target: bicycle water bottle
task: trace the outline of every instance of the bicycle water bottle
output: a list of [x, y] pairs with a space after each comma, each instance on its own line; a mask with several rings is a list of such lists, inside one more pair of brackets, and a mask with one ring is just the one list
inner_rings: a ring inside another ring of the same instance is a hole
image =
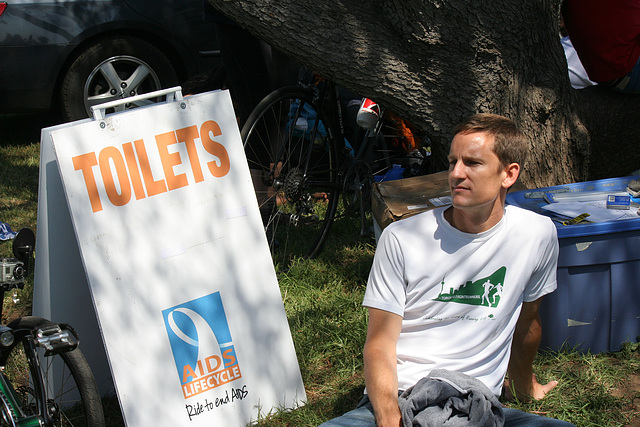
[[378, 104], [367, 98], [364, 98], [361, 105], [357, 115], [356, 121], [359, 126], [366, 130], [373, 130], [375, 127], [380, 117], [380, 108]]

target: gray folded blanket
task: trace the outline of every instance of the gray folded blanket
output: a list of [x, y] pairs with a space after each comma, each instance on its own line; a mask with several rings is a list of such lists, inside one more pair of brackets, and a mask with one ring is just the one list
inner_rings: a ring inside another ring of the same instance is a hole
[[398, 400], [404, 427], [427, 427], [444, 426], [448, 427], [467, 426], [484, 426], [499, 427], [504, 425], [504, 417], [502, 406], [495, 395], [480, 381], [467, 375], [446, 370], [433, 370], [429, 375], [402, 393]]

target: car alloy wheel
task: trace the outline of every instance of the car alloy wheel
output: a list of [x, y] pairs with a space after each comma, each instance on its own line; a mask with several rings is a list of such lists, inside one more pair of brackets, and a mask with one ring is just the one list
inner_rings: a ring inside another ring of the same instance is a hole
[[[134, 96], [139, 94], [152, 92], [161, 88], [160, 80], [152, 68], [139, 58], [123, 55], [109, 58], [98, 65], [88, 77], [84, 87], [84, 103], [87, 114], [91, 116], [91, 106]], [[115, 112], [152, 103], [152, 100], [144, 100], [133, 103], [128, 103], [115, 107]]]
[[[91, 116], [91, 106], [150, 92], [160, 89], [175, 86], [179, 80], [169, 58], [159, 49], [145, 40], [134, 37], [119, 36], [102, 39], [82, 50], [77, 56], [67, 71], [62, 84], [60, 94], [62, 111], [66, 119], [70, 121], [77, 120]], [[147, 101], [127, 104], [117, 107], [118, 111], [136, 107], [157, 101], [160, 99], [151, 99]], [[115, 109], [109, 109], [105, 113], [113, 113]]]

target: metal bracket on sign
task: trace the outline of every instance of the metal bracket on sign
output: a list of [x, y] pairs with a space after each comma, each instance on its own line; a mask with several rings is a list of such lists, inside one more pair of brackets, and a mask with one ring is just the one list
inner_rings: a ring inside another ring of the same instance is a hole
[[165, 103], [170, 103], [176, 101], [183, 101], [182, 88], [178, 86], [170, 88], [124, 98], [118, 100], [112, 101], [90, 107], [92, 112], [94, 120], [101, 120], [105, 118], [105, 111], [110, 108], [113, 108], [120, 105], [128, 103], [134, 103], [145, 100], [166, 95]]

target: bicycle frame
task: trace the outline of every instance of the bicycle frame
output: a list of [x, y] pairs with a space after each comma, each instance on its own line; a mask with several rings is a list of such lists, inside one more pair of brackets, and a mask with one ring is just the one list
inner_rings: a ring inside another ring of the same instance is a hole
[[[18, 328], [14, 329], [5, 325], [0, 325], [0, 378], [0, 398], [2, 405], [0, 416], [9, 426], [26, 427], [37, 426], [51, 427], [55, 424], [50, 412], [45, 382], [37, 349], [43, 347], [45, 356], [73, 350], [78, 346], [78, 338], [74, 330], [67, 325], [61, 325], [50, 323], [44, 326], [36, 328]], [[28, 363], [31, 381], [29, 385], [32, 389], [31, 393], [36, 406], [36, 415], [28, 415], [22, 410], [21, 398], [7, 377], [3, 372], [12, 351], [21, 342]], [[4, 297], [7, 291], [24, 288], [22, 277], [27, 276], [35, 242], [35, 237], [29, 229], [22, 229], [15, 238], [13, 251], [17, 261], [21, 262], [25, 275], [12, 278], [0, 284], [0, 318], [4, 307]]]
[[[380, 134], [383, 124], [384, 110], [381, 108], [380, 116], [374, 128], [367, 131], [360, 143], [357, 152], [352, 152], [345, 144], [345, 124], [341, 101], [338, 91], [334, 82], [320, 77], [315, 78], [319, 81], [309, 84], [301, 84], [299, 85], [308, 90], [313, 90], [318, 104], [325, 112], [330, 123], [328, 127], [328, 133], [333, 129], [338, 129], [339, 135], [329, 135], [334, 142], [338, 156], [338, 161], [337, 170], [340, 178], [343, 177], [350, 164], [355, 161], [365, 161], [375, 148], [376, 140], [376, 136]], [[385, 158], [385, 167], [390, 168], [392, 164], [390, 158]], [[323, 108], [328, 100], [330, 108]], [[296, 118], [300, 113], [300, 109], [296, 113]], [[389, 151], [386, 146], [381, 149]], [[313, 134], [311, 140], [315, 139], [315, 134]], [[314, 128], [314, 133], [318, 130]], [[304, 166], [308, 167], [308, 163]]]
[[[324, 106], [328, 90], [329, 94], [329, 101], [335, 108], [328, 108], [330, 125], [326, 127], [330, 139], [334, 141], [338, 150], [338, 163], [341, 163], [341, 155], [344, 151], [344, 124], [342, 116], [342, 110], [335, 86], [333, 82], [318, 78], [320, 81], [310, 85], [302, 84], [300, 85], [306, 89], [313, 90], [315, 99], [322, 110], [327, 112]], [[301, 103], [297, 107], [292, 120], [293, 124], [301, 116], [305, 105]], [[307, 171], [311, 160], [312, 150], [309, 149], [305, 154], [304, 165], [304, 170]], [[310, 138], [311, 144], [316, 138], [318, 130], [318, 126], [314, 126]], [[326, 188], [339, 190], [339, 186], [332, 185], [329, 181], [321, 184]], [[286, 143], [280, 147], [277, 158], [281, 158], [286, 148]], [[330, 124], [337, 125], [340, 135], [332, 135], [331, 132], [334, 127]], [[273, 165], [271, 172], [272, 177], [276, 175], [277, 165]], [[289, 140], [291, 135], [295, 131], [294, 126], [291, 126], [287, 140]], [[309, 179], [305, 172], [303, 179]], [[338, 172], [342, 169], [339, 165]]]
[[[19, 397], [11, 384], [7, 379], [5, 375], [0, 375], [0, 397], [3, 401], [5, 418], [10, 415], [11, 420], [4, 419], [7, 423], [11, 422], [11, 425], [20, 427], [43, 426], [52, 426], [53, 422], [46, 409], [46, 398], [43, 381], [35, 348], [36, 346], [30, 330], [20, 330], [14, 331], [9, 328], [3, 332], [12, 331], [16, 337], [22, 336], [21, 340], [25, 343], [25, 352], [28, 352], [36, 363], [30, 367], [32, 377], [34, 381], [33, 387], [35, 392], [38, 409], [38, 413], [44, 414], [44, 418], [42, 421], [39, 416], [28, 416], [22, 411]], [[0, 351], [3, 367], [9, 350], [6, 348]]]
[[[3, 406], [2, 411], [2, 416], [8, 425], [21, 427], [42, 426], [43, 424], [38, 416], [27, 416], [22, 410], [20, 403], [20, 399], [15, 390], [4, 374], [0, 375], [0, 397]], [[35, 346], [32, 337], [29, 337], [31, 330], [14, 330], [4, 325], [0, 325], [0, 342], [7, 345], [0, 345], [0, 365], [3, 371], [9, 354], [16, 339], [26, 342], [25, 351], [35, 356]], [[37, 379], [33, 385], [37, 396], [38, 405], [43, 405], [46, 399], [44, 392], [44, 385], [40, 373], [31, 372], [32, 378]], [[0, 318], [2, 315], [4, 303], [4, 298], [6, 291], [17, 288], [21, 289], [25, 286], [23, 282], [9, 284], [4, 282], [0, 288]], [[32, 253], [32, 245], [21, 253], [26, 256], [27, 263]], [[48, 426], [52, 425], [52, 421], [48, 419], [48, 413], [43, 425]]]
[[[359, 162], [364, 163], [364, 159], [368, 158], [373, 151], [376, 140], [375, 136], [379, 134], [383, 121], [381, 117], [373, 130], [369, 130], [361, 141], [357, 153], [345, 145], [345, 124], [340, 95], [334, 82], [314, 75], [314, 82], [304, 83], [302, 78], [298, 85], [313, 94], [314, 103], [318, 106], [317, 118], [321, 117], [327, 123], [324, 127], [335, 150], [337, 163], [333, 167], [337, 179], [319, 180], [307, 175], [312, 155], [313, 142], [316, 138], [320, 126], [317, 124], [313, 126], [309, 140], [308, 148], [304, 154], [302, 180], [309, 185], [339, 193], [345, 189], [345, 179], [350, 167], [355, 163]], [[293, 139], [296, 121], [306, 113], [304, 102], [300, 103], [290, 117], [291, 125], [282, 145], [279, 149], [276, 158], [281, 159], [286, 150], [287, 142]], [[365, 236], [365, 209], [362, 195], [363, 189], [357, 185], [353, 189], [360, 203], [361, 230], [360, 234]], [[279, 165], [275, 162], [272, 166], [270, 172], [270, 180], [276, 188], [281, 188], [284, 184], [277, 179]], [[386, 168], [392, 167], [390, 159], [384, 159]]]
[[[0, 342], [6, 343], [0, 347], [0, 366], [4, 367], [15, 343], [22, 343], [27, 359], [31, 361], [29, 367], [32, 381], [30, 385], [33, 389], [33, 394], [37, 412], [40, 416], [28, 416], [21, 410], [20, 399], [16, 391], [5, 375], [0, 375], [0, 396], [3, 402], [6, 416], [12, 416], [11, 425], [20, 426], [53, 426], [54, 422], [49, 413], [46, 391], [37, 348], [44, 348], [45, 356], [73, 350], [78, 346], [78, 338], [74, 331], [67, 326], [54, 324], [50, 327], [34, 329], [12, 329], [5, 325], [0, 326]], [[4, 297], [4, 291], [0, 291], [0, 297]], [[10, 338], [4, 334], [10, 334]]]
[[[15, 427], [40, 427], [42, 424], [38, 416], [26, 416], [19, 407], [18, 400], [19, 399], [8, 382], [5, 380], [4, 376], [0, 376], [0, 398], [2, 399], [3, 407], [3, 420], [9, 425]], [[12, 417], [9, 419], [6, 417]]]

